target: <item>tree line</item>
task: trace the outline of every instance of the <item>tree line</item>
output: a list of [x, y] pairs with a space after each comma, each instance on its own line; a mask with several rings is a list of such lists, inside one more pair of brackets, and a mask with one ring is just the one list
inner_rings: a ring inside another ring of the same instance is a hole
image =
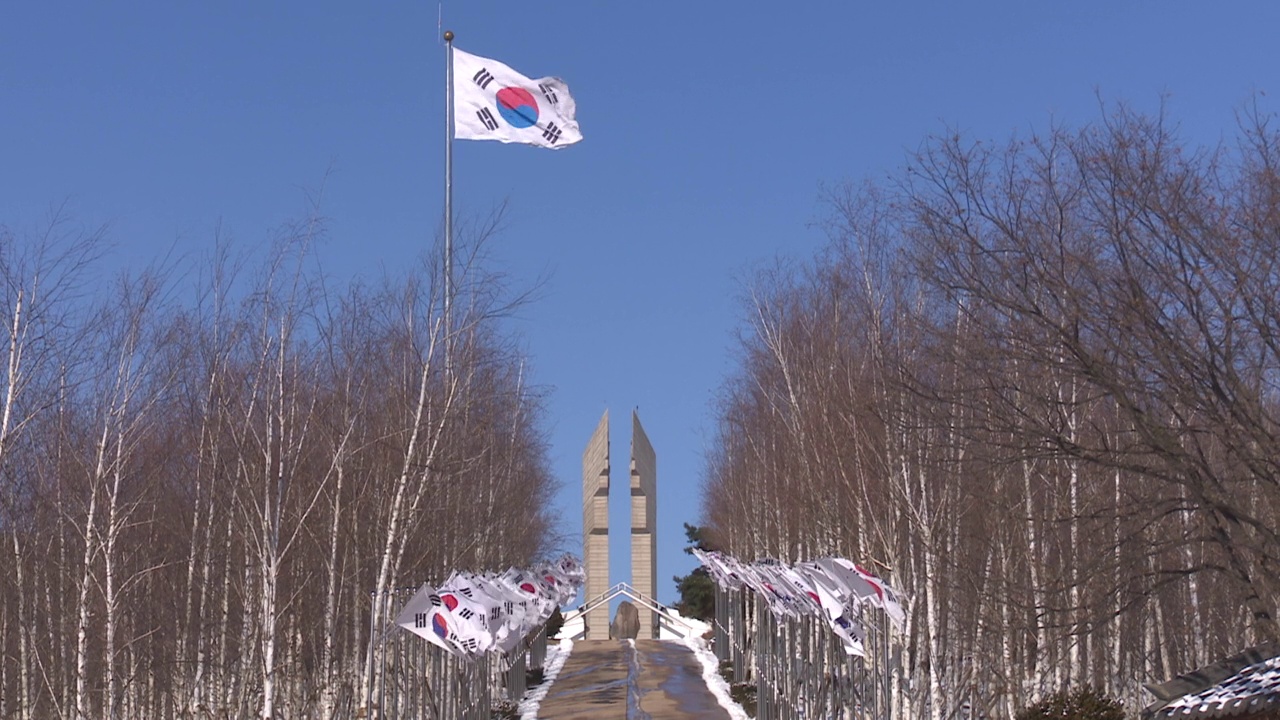
[[772, 557], [788, 562], [834, 554], [865, 561], [910, 597], [910, 609], [896, 703], [901, 716], [948, 718], [964, 701], [1003, 717], [1063, 688], [1099, 687], [1134, 711], [1150, 701], [1140, 685], [1174, 676], [1264, 639], [1276, 639], [1280, 502], [1280, 137], [1266, 113], [1246, 110], [1234, 139], [1209, 149], [1188, 144], [1167, 114], [1145, 115], [1120, 106], [1081, 128], [1061, 127], [995, 144], [951, 134], [928, 139], [903, 170], [882, 182], [842, 185], [826, 191], [828, 244], [808, 263], [767, 267], [747, 287], [738, 366], [719, 391], [717, 436], [708, 460], [703, 509], [715, 544], [739, 558]]
[[456, 570], [525, 566], [551, 549], [551, 479], [546, 452], [542, 396], [528, 381], [526, 360], [502, 318], [524, 299], [477, 259], [495, 224], [480, 226], [465, 249], [450, 313], [445, 313], [441, 274], [432, 260], [374, 283], [333, 281], [314, 262], [325, 224], [315, 216], [281, 230], [269, 248], [242, 254], [220, 239], [206, 256], [101, 279], [110, 254], [104, 231], [86, 231], [58, 214], [34, 237], [0, 229], [0, 341], [0, 637], [0, 718], [332, 717], [351, 708], [372, 680], [369, 629], [371, 600]]

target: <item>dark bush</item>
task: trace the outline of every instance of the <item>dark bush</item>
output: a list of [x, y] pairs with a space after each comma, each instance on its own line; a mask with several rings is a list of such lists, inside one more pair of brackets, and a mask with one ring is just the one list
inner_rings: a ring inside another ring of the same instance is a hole
[[546, 634], [549, 639], [557, 636], [563, 626], [564, 619], [559, 607], [556, 607], [553, 611], [546, 624]]
[[1024, 709], [1017, 714], [1017, 720], [1125, 720], [1125, 715], [1122, 705], [1095, 688], [1086, 687], [1081, 689], [1060, 691]]

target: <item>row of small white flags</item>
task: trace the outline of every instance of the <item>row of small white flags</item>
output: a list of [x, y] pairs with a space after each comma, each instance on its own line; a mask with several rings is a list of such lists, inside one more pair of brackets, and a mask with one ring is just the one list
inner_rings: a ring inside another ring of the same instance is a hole
[[694, 549], [693, 552], [718, 585], [739, 590], [747, 587], [762, 597], [773, 615], [779, 618], [798, 618], [809, 614], [825, 620], [842, 643], [847, 655], [865, 657], [865, 634], [859, 619], [863, 606], [881, 609], [900, 631], [905, 631], [906, 615], [899, 594], [880, 578], [845, 558], [831, 557], [789, 566], [773, 561], [745, 563], [725, 554]]
[[396, 620], [396, 624], [457, 656], [474, 657], [490, 651], [508, 653], [517, 648], [525, 637], [543, 625], [557, 608], [573, 600], [585, 581], [585, 570], [577, 558], [566, 555], [554, 562], [543, 564], [529, 570], [512, 568], [501, 574], [455, 572], [438, 588], [425, 583], [405, 605]]

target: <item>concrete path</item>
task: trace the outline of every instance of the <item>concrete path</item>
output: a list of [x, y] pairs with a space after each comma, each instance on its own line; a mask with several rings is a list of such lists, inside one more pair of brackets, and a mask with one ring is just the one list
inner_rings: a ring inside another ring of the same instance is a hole
[[695, 719], [728, 720], [730, 716], [717, 702], [702, 680], [702, 667], [689, 649], [677, 642], [638, 639], [633, 650], [626, 641], [576, 641], [571, 655], [540, 706], [539, 717], [546, 720], [691, 720]]

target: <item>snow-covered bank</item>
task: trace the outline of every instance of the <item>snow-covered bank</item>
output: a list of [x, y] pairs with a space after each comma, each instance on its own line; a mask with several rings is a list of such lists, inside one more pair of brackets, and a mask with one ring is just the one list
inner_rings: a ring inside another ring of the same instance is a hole
[[708, 641], [699, 636], [688, 636], [681, 641], [691, 650], [702, 666], [703, 670], [702, 675], [705, 683], [718, 702], [729, 714], [732, 720], [752, 720], [746, 712], [739, 704], [732, 699], [729, 686], [720, 674], [717, 659], [709, 647]]
[[572, 640], [565, 638], [560, 641], [559, 645], [549, 645], [543, 668], [544, 672], [542, 684], [528, 690], [520, 702], [518, 708], [521, 720], [537, 720], [541, 702], [546, 696], [552, 684], [562, 669], [570, 654], [574, 644]]

